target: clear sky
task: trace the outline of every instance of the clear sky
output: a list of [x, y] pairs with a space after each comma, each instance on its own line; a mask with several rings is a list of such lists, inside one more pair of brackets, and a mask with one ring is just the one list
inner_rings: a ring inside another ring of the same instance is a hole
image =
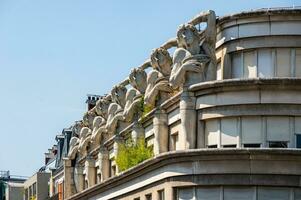
[[215, 10], [218, 16], [248, 10], [265, 7], [297, 6], [301, 4], [301, 0], [249, 0], [213, 0], [209, 1], [199, 0], [154, 0], [150, 1], [132, 0], [18, 0], [0, 0], [0, 128], [0, 170], [10, 170], [12, 174], [30, 176], [43, 165], [45, 152], [55, 143], [55, 135], [61, 133], [62, 128], [69, 127], [76, 120], [81, 119], [86, 108], [85, 101], [87, 93], [102, 94], [109, 92], [112, 86], [126, 78], [131, 68], [142, 64], [149, 56], [152, 49], [158, 47], [168, 39], [175, 36], [178, 25], [186, 22], [201, 11], [210, 9]]

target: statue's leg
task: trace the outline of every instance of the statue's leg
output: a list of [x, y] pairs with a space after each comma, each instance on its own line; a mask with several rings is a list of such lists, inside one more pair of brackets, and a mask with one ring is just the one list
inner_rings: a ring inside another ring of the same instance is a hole
[[180, 149], [184, 150], [185, 149], [192, 149], [196, 148], [196, 117], [197, 113], [195, 109], [196, 98], [195, 97], [193, 93], [189, 92], [184, 87], [181, 97], [180, 104], [180, 108], [181, 128], [181, 132], [179, 136]]
[[157, 155], [161, 153], [169, 151], [168, 150], [168, 131], [167, 118], [167, 114], [162, 110], [157, 110], [154, 117], [153, 122], [154, 136], [155, 134], [154, 143], [154, 154]]

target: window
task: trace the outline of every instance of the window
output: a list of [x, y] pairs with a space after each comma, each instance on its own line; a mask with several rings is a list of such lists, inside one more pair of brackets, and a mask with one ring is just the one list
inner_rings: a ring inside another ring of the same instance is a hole
[[169, 150], [174, 151], [174, 150], [178, 150], [179, 148], [179, 144], [178, 135], [180, 131], [181, 127], [180, 121], [178, 121], [174, 123], [169, 126]]
[[215, 120], [210, 120], [206, 121], [205, 126], [205, 134], [206, 146], [209, 148], [217, 148], [219, 143], [219, 135], [220, 137], [219, 128], [219, 120], [217, 120], [213, 119]]
[[176, 150], [177, 149], [178, 139], [178, 132], [177, 132], [171, 135], [171, 150]]
[[240, 52], [236, 53], [235, 52], [232, 56], [232, 66], [231, 70], [232, 72], [232, 76], [230, 77], [235, 78], [241, 78], [243, 74], [242, 69], [242, 53]]
[[290, 128], [289, 117], [267, 117], [267, 138], [268, 142], [288, 142], [290, 137]]
[[100, 183], [102, 179], [101, 173], [98, 173], [97, 176], [97, 183]]
[[256, 61], [257, 63], [255, 51], [249, 51], [247, 52], [243, 52], [243, 77], [246, 78], [252, 78], [257, 77], [257, 70]]
[[246, 148], [260, 148], [261, 146], [261, 144], [244, 144], [243, 147]]
[[301, 134], [296, 134], [296, 148], [301, 148]]
[[272, 187], [274, 188], [264, 187], [258, 187], [258, 200], [265, 200], [269, 199], [278, 200], [289, 200], [290, 198], [290, 190], [287, 188], [280, 188]]
[[58, 186], [58, 198], [59, 200], [63, 200], [63, 183], [59, 183]]
[[164, 190], [159, 190], [158, 192], [158, 196], [159, 200], [165, 200], [165, 197]]
[[36, 196], [36, 184], [35, 182], [32, 186], [32, 196]]
[[115, 176], [117, 171], [116, 170], [116, 165], [113, 165], [112, 168], [112, 176]]
[[178, 199], [181, 200], [188, 200], [192, 199], [190, 200], [194, 199], [194, 188], [179, 188], [178, 191]]
[[25, 191], [25, 200], [28, 200], [28, 188], [26, 188]]
[[246, 146], [252, 147], [252, 144], [260, 144], [262, 140], [262, 133], [261, 117], [241, 117], [241, 137], [242, 137], [241, 141], [244, 147], [248, 147]]
[[296, 58], [295, 63], [295, 76], [297, 77], [301, 77], [301, 49], [296, 49], [296, 53], [295, 58], [296, 56], [295, 60]]
[[223, 148], [236, 148], [238, 146], [236, 145], [223, 145]]
[[222, 80], [222, 72], [221, 65], [221, 61], [218, 61], [217, 66], [217, 80]]
[[257, 51], [258, 57], [258, 77], [273, 77], [274, 75], [274, 69], [272, 59], [272, 50], [270, 49], [260, 49]]
[[287, 146], [287, 142], [281, 141], [275, 141], [273, 142], [269, 142], [269, 147], [272, 148], [287, 148], [288, 144]]
[[238, 143], [238, 122], [237, 118], [225, 118], [221, 119], [221, 145], [224, 147], [228, 147], [230, 144], [230, 147], [234, 147], [235, 144], [235, 148]]
[[87, 189], [88, 187], [88, 181], [86, 179], [85, 181], [84, 184], [85, 182], [84, 188]]
[[224, 200], [253, 200], [256, 196], [255, 192], [255, 188], [249, 187], [224, 187]]
[[276, 76], [279, 77], [290, 77], [291, 71], [290, 57], [291, 53], [291, 49], [287, 48], [279, 48], [275, 51], [277, 52], [276, 58], [277, 57], [276, 61], [277, 67], [276, 66], [277, 71], [275, 72], [277, 72]]
[[147, 194], [146, 196], [145, 194], [145, 199], [148, 200], [152, 200], [152, 194]]

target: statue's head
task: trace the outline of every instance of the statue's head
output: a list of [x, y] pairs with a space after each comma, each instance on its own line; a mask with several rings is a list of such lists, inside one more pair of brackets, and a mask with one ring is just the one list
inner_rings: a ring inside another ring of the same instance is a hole
[[136, 93], [140, 93], [136, 90], [137, 89], [131, 88], [127, 91], [126, 97], [126, 101], [128, 102], [132, 102], [134, 99], [138, 94]]
[[83, 117], [83, 122], [84, 126], [90, 127], [91, 128], [93, 124], [93, 121], [96, 116], [96, 113], [90, 110], [91, 111], [86, 112]]
[[165, 76], [169, 76], [171, 72], [172, 59], [168, 51], [164, 48], [160, 47], [152, 51], [151, 58], [151, 64], [154, 69], [160, 72]]
[[129, 77], [129, 81], [133, 88], [137, 89], [141, 94], [144, 94], [147, 86], [146, 82], [147, 76], [146, 72], [142, 69], [138, 68], [133, 68], [135, 69], [132, 69], [130, 74]]
[[125, 103], [125, 99], [127, 91], [126, 87], [122, 85], [117, 85], [115, 86], [114, 86], [111, 92], [111, 94], [113, 102], [117, 103], [118, 104], [123, 108], [124, 108], [126, 101]]
[[80, 132], [80, 138], [83, 139], [87, 137], [90, 133], [90, 129], [86, 127], [83, 127]]
[[109, 115], [113, 115], [113, 117], [120, 108], [120, 106], [119, 105], [115, 103], [111, 103], [108, 109], [108, 113]]
[[81, 121], [76, 121], [74, 125], [72, 127], [73, 136], [78, 137], [79, 137], [80, 133], [81, 130], [83, 126], [83, 122]]
[[105, 119], [100, 116], [98, 116], [94, 118], [93, 123], [93, 128], [99, 128], [101, 124], [103, 124], [105, 120], [103, 120]]
[[111, 100], [111, 96], [109, 95], [105, 97], [101, 99], [100, 99], [96, 102], [95, 111], [97, 114], [98, 115], [104, 117], [106, 120], [108, 113], [108, 108], [111, 102], [112, 102]]
[[179, 26], [177, 33], [177, 38], [179, 47], [187, 48], [188, 47], [195, 43], [199, 43], [200, 42], [200, 38], [198, 32], [198, 30], [191, 24], [183, 24]]

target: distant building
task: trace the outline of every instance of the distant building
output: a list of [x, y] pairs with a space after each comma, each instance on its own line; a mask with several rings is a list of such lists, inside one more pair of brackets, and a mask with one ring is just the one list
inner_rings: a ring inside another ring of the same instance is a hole
[[0, 171], [0, 200], [19, 200], [23, 199], [23, 197], [24, 187], [23, 189], [24, 184], [23, 184], [26, 179], [26, 177], [10, 175], [10, 172], [8, 171]]
[[50, 177], [50, 173], [46, 172], [38, 172], [24, 182], [24, 200], [47, 200], [49, 196], [49, 189], [48, 185]]
[[97, 95], [89, 94], [88, 93], [86, 102], [87, 104], [87, 109], [90, 110], [94, 108], [96, 104], [96, 102], [103, 96]]
[[72, 136], [72, 128], [66, 128], [62, 130], [62, 133], [56, 136], [57, 145], [57, 153], [55, 159], [55, 164], [53, 168], [51, 170], [51, 175], [49, 183], [49, 199], [52, 200], [62, 200], [64, 195], [64, 183], [63, 158], [67, 156], [69, 148], [69, 143]]

